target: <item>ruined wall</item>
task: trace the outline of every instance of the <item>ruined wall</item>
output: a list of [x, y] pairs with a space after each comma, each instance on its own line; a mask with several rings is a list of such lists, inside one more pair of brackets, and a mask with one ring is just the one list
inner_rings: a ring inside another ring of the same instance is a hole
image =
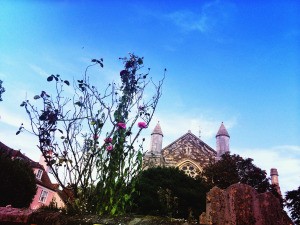
[[206, 213], [202, 213], [200, 217], [200, 224], [211, 225], [292, 225], [293, 223], [287, 215], [285, 211], [282, 210], [279, 200], [270, 193], [257, 193], [255, 189], [245, 184], [233, 184], [225, 190], [215, 187], [207, 194], [206, 205]]

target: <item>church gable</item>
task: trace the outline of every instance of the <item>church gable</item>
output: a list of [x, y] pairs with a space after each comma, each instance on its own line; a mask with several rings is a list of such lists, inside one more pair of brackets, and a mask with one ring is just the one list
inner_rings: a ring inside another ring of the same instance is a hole
[[184, 135], [166, 147], [162, 150], [162, 154], [165, 160], [165, 165], [168, 166], [180, 167], [178, 168], [183, 169], [189, 168], [197, 170], [197, 174], [210, 160], [215, 159], [216, 153], [213, 149], [202, 141], [197, 137], [190, 132], [189, 132]]

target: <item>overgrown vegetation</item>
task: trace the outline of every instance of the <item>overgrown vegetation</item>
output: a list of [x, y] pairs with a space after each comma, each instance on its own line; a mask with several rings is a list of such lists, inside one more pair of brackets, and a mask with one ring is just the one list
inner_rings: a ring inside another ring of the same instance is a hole
[[158, 167], [156, 168], [150, 168], [142, 172], [139, 176], [139, 185], [136, 187], [140, 195], [137, 195], [135, 199], [136, 209], [137, 213], [151, 215], [168, 216], [178, 218], [197, 219], [201, 213], [205, 211], [206, 205], [206, 194], [209, 190], [209, 189], [205, 182], [201, 178], [195, 179], [189, 176], [177, 168], [172, 168]]
[[[115, 215], [124, 213], [132, 204], [132, 196], [135, 192], [135, 182], [131, 180], [140, 172], [141, 168], [143, 148], [143, 141], [138, 138], [142, 130], [146, 128], [151, 121], [161, 95], [162, 80], [156, 84], [148, 77], [150, 68], [146, 73], [140, 72], [143, 67], [143, 58], [130, 53], [128, 57], [120, 58], [124, 65], [124, 69], [120, 71], [121, 84], [110, 83], [104, 91], [97, 90], [97, 84], [91, 84], [88, 74], [90, 68], [94, 66], [103, 68], [103, 59], [93, 59], [92, 64], [87, 67], [83, 77], [74, 82], [73, 89], [69, 80], [65, 80], [59, 75], [51, 75], [46, 80], [54, 84], [56, 92], [51, 94], [44, 90], [33, 97], [35, 104], [28, 100], [23, 101], [21, 105], [25, 110], [29, 117], [31, 128], [26, 128], [22, 125], [16, 134], [26, 130], [36, 135], [39, 143], [39, 149], [55, 177], [67, 194], [71, 191], [73, 200], [68, 203], [71, 209], [81, 213], [93, 213]], [[155, 92], [151, 98], [147, 99], [143, 96], [149, 83], [153, 85]], [[64, 90], [68, 87], [68, 92]], [[73, 93], [68, 95], [69, 91]]]
[[3, 207], [10, 205], [17, 208], [29, 207], [29, 206], [33, 199], [35, 195], [37, 190], [35, 180], [35, 176], [29, 164], [23, 160], [17, 159], [12, 160], [9, 156], [5, 155], [0, 148], [0, 179], [1, 183], [0, 188], [0, 206]]
[[287, 192], [285, 198], [286, 202], [285, 203], [287, 207], [291, 213], [291, 216], [293, 220], [296, 225], [300, 225], [300, 187], [299, 185], [298, 189], [290, 191]]

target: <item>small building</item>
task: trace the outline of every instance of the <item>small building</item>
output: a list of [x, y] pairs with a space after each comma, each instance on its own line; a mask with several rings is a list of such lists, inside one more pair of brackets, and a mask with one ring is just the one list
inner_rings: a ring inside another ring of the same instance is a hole
[[0, 143], [0, 151], [1, 151], [13, 159], [17, 159], [24, 160], [29, 163], [35, 175], [36, 179], [37, 192], [36, 193], [30, 206], [31, 209], [35, 209], [39, 208], [44, 205], [49, 205], [51, 201], [55, 201], [58, 207], [61, 208], [65, 206], [65, 204], [63, 200], [60, 196], [61, 196], [59, 189], [59, 185], [57, 184], [52, 183], [50, 179], [48, 174], [45, 169], [44, 166], [39, 163], [32, 160], [26, 156], [19, 150], [15, 150], [7, 146], [1, 142]]

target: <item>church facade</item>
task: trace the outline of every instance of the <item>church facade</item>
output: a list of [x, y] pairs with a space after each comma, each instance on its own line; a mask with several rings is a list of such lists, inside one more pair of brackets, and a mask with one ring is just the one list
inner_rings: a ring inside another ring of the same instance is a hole
[[220, 159], [221, 155], [230, 150], [230, 146], [229, 143], [230, 137], [223, 123], [221, 125], [216, 135], [216, 148], [215, 150], [199, 138], [189, 131], [170, 144], [163, 148], [162, 149], [163, 139], [163, 133], [159, 122], [154, 129], [151, 135], [151, 139], [150, 150], [145, 154], [143, 162], [144, 168], [146, 169], [150, 167], [162, 166], [169, 167], [176, 167], [183, 171], [190, 176], [193, 177], [197, 176], [203, 169], [207, 165], [214, 162], [219, 159]]

